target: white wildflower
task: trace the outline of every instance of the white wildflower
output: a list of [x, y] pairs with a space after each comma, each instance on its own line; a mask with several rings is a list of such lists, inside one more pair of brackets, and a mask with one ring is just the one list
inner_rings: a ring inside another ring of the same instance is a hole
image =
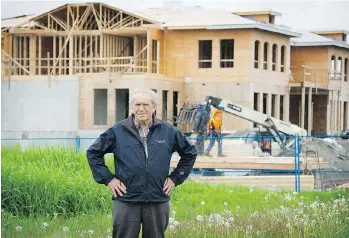
[[110, 227], [109, 229], [108, 227], [107, 232], [110, 233], [111, 231]]
[[169, 227], [170, 231], [173, 231], [175, 227], [173, 226], [175, 225], [170, 225]]
[[63, 229], [64, 232], [66, 232], [70, 229], [66, 226], [64, 226]]
[[87, 232], [91, 235], [95, 232], [92, 230], [90, 230]]
[[112, 217], [111, 213], [110, 215], [109, 213], [107, 216], [108, 219], [111, 219]]
[[42, 225], [43, 228], [45, 228], [49, 225], [48, 224], [47, 222], [43, 222]]
[[222, 225], [226, 224], [225, 223], [225, 221], [223, 220], [219, 220], [219, 224]]
[[205, 202], [203, 201], [201, 201], [201, 205], [204, 206], [205, 204]]
[[169, 218], [169, 224], [172, 224], [174, 222], [174, 218]]
[[228, 220], [232, 222], [234, 221], [234, 217], [230, 217]]
[[173, 224], [175, 227], [179, 225], [179, 222], [178, 221], [174, 221]]
[[175, 217], [176, 213], [176, 211], [172, 211], [172, 216]]
[[19, 231], [23, 230], [22, 229], [22, 227], [20, 226], [16, 226], [16, 230]]
[[224, 202], [224, 206], [228, 206], [228, 203], [226, 202]]
[[230, 223], [228, 222], [226, 222], [224, 223], [225, 227], [230, 227]]
[[203, 217], [200, 215], [199, 215], [195, 218], [199, 221], [203, 221]]

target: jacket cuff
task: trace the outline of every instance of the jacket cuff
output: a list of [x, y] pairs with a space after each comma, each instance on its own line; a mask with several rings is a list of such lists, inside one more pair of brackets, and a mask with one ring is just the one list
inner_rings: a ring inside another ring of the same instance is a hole
[[176, 178], [178, 177], [172, 174], [171, 173], [168, 177], [174, 182], [175, 186], [176, 186], [180, 184], [180, 179]]
[[107, 187], [110, 182], [111, 181], [114, 179], [114, 175], [113, 177], [107, 177], [109, 178], [105, 179], [105, 183], [104, 183]]

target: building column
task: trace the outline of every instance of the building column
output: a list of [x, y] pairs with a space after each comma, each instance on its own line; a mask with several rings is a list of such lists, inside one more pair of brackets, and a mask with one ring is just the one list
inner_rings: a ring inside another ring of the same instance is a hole
[[332, 95], [332, 91], [330, 90], [328, 91], [327, 102], [327, 114], [326, 112], [327, 116], [326, 127], [326, 132], [327, 134], [331, 134], [331, 114], [332, 110], [331, 105]]
[[340, 131], [341, 132], [344, 128], [344, 119], [345, 121], [344, 114], [344, 101], [340, 101], [340, 129], [339, 127]]
[[308, 129], [307, 127], [308, 131], [308, 135], [311, 135], [311, 132], [313, 128], [313, 121], [312, 104], [312, 89], [313, 88], [309, 87], [308, 98]]
[[290, 100], [290, 91], [288, 87], [287, 87], [285, 91], [283, 106], [283, 111], [284, 115], [283, 117], [283, 121], [288, 122], [289, 122], [289, 116]]
[[171, 120], [172, 122], [173, 118], [173, 92], [174, 91], [170, 90], [168, 92], [167, 100], [168, 98], [167, 103], [167, 119]]
[[259, 93], [258, 96], [258, 107], [257, 107], [259, 112], [263, 112], [263, 93]]
[[267, 95], [267, 106], [266, 111], [267, 109], [267, 115], [270, 116], [271, 116], [272, 108], [272, 95], [273, 94], [269, 93]]
[[275, 107], [275, 117], [278, 119], [280, 119], [280, 94], [276, 94]]
[[107, 125], [110, 126], [114, 125], [116, 121], [115, 114], [116, 116], [116, 89], [114, 88], [108, 88], [107, 93]]
[[305, 88], [306, 87], [302, 86], [301, 102], [301, 128], [304, 128], [305, 126]]
[[264, 50], [263, 52], [264, 46], [264, 42], [260, 41], [259, 49], [257, 50], [259, 50], [258, 57], [259, 55], [258, 62], [258, 69], [263, 70], [264, 58]]
[[268, 54], [267, 58], [268, 56], [267, 60], [268, 64], [267, 70], [269, 71], [272, 71], [272, 45], [270, 42], [268, 45], [268, 49], [267, 56]]
[[333, 92], [333, 98], [332, 103], [333, 101], [332, 107], [333, 105], [332, 114], [332, 120], [333, 126], [332, 130], [332, 134], [335, 134], [337, 130], [337, 115], [336, 117], [337, 109], [337, 98], [334, 91]]

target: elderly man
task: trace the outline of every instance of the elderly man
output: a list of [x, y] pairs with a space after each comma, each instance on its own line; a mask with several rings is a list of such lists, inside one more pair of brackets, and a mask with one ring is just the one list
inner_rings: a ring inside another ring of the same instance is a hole
[[[132, 115], [125, 120], [118, 122], [112, 127], [103, 133], [90, 147], [87, 151], [87, 158], [95, 180], [99, 183], [107, 185], [113, 194], [113, 238], [135, 238], [139, 236], [141, 224], [143, 237], [163, 237], [169, 221], [169, 200], [174, 187], [182, 183], [188, 176], [195, 162], [197, 155], [195, 146], [190, 144], [182, 133], [176, 128], [165, 122], [156, 119], [154, 115], [157, 103], [157, 94], [148, 88], [135, 91], [131, 100]], [[111, 173], [105, 164], [104, 157], [106, 153], [114, 153], [115, 175]], [[181, 158], [176, 168], [169, 174], [171, 156], [176, 150]]]
[[253, 156], [260, 157], [262, 156], [262, 151], [260, 147], [259, 148], [258, 143], [257, 141], [253, 141], [252, 143], [253, 151]]

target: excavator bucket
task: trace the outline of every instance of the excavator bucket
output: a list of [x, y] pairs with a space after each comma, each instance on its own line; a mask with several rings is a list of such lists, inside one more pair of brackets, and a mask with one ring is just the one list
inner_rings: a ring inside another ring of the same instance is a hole
[[197, 104], [184, 104], [182, 108], [180, 110], [178, 117], [175, 118], [175, 123], [180, 124], [190, 124], [194, 122], [194, 118], [195, 118], [197, 112], [198, 106]]

